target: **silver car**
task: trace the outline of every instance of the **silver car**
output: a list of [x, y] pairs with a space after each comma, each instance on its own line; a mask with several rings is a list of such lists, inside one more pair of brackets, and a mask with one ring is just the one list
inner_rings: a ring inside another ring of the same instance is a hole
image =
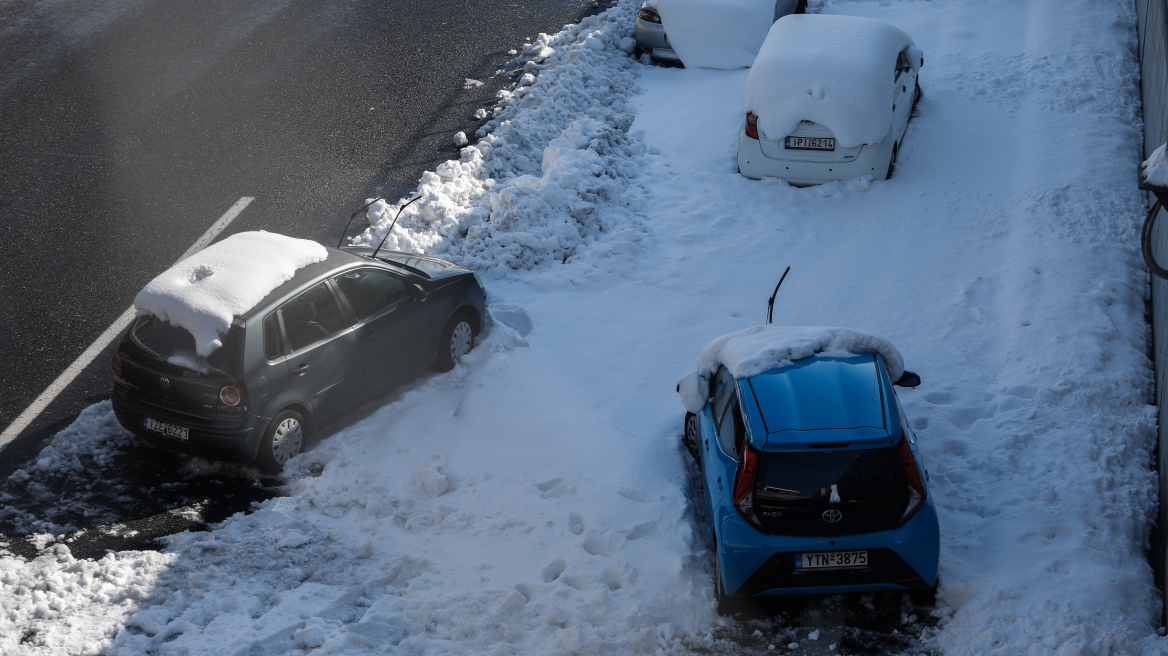
[[[680, 59], [671, 46], [657, 8], [657, 0], [644, 0], [636, 18], [634, 32], [636, 47], [635, 55], [647, 54], [655, 62], [681, 65]], [[774, 20], [792, 13], [805, 13], [807, 6], [807, 0], [775, 0]]]

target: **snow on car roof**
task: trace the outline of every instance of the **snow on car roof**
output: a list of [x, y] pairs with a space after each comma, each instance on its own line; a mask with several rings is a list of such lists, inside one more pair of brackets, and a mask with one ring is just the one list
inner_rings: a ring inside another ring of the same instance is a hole
[[753, 327], [716, 338], [705, 347], [699, 357], [698, 369], [692, 370], [680, 379], [678, 389], [683, 405], [691, 412], [700, 412], [709, 398], [709, 381], [721, 366], [725, 366], [736, 379], [754, 376], [819, 354], [844, 356], [852, 354], [878, 353], [882, 356], [891, 379], [896, 381], [904, 372], [903, 358], [897, 349], [888, 341], [878, 336], [854, 329], [834, 327], [809, 327], [767, 325]]
[[890, 24], [873, 19], [849, 16], [817, 15], [787, 15], [774, 24], [760, 50], [746, 81], [746, 111], [757, 114], [759, 129], [772, 140], [792, 133], [801, 121], [807, 120], [829, 127], [842, 148], [877, 143], [886, 135], [892, 122], [893, 84], [898, 54], [907, 47], [913, 47], [909, 63], [914, 69], [920, 66], [922, 55], [908, 35]]
[[739, 69], [751, 66], [768, 33], [775, 14], [775, 0], [658, 0], [657, 7], [671, 46], [687, 68]]
[[220, 338], [229, 328], [234, 318], [257, 305], [265, 296], [292, 277], [298, 269], [327, 259], [328, 250], [317, 242], [261, 231], [237, 233], [179, 262], [152, 280], [135, 297], [134, 306], [139, 315], [151, 315], [187, 330], [195, 339], [197, 354], [206, 356], [222, 345]]

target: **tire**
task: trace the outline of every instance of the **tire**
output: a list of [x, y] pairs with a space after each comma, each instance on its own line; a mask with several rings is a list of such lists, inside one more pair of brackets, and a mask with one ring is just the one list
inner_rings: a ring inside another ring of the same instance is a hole
[[915, 81], [914, 95], [913, 104], [913, 109], [919, 101], [923, 95], [922, 91], [919, 84], [919, 79]]
[[439, 344], [439, 350], [435, 368], [440, 372], [450, 371], [474, 346], [474, 332], [469, 315], [464, 312], [455, 315], [448, 323], [442, 334]]
[[936, 601], [937, 585], [939, 585], [939, 578], [936, 584], [930, 588], [909, 590], [908, 595], [911, 603], [916, 607], [924, 607], [931, 608], [935, 607]]
[[807, 0], [799, 0], [799, 1], [793, 13], [798, 14], [805, 14], [807, 10]]
[[898, 152], [898, 145], [894, 143], [894, 147], [891, 155], [889, 164], [885, 179], [886, 180], [890, 179], [893, 175]]
[[279, 474], [288, 460], [302, 451], [307, 438], [308, 429], [304, 418], [299, 412], [292, 410], [284, 410], [277, 414], [270, 423], [261, 440], [254, 464], [266, 473]]
[[685, 416], [683, 430], [683, 444], [687, 450], [696, 462], [698, 459], [698, 446], [699, 428], [696, 414], [688, 411]]

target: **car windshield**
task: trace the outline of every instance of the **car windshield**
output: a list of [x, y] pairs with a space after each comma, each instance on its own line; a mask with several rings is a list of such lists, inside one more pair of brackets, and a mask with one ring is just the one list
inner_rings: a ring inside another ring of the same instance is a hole
[[152, 316], [143, 316], [136, 319], [128, 334], [133, 343], [153, 356], [170, 364], [203, 374], [215, 372], [236, 375], [242, 372], [242, 357], [243, 329], [232, 325], [227, 335], [222, 337], [223, 345], [205, 357], [196, 353], [194, 337], [185, 329], [171, 324]]
[[763, 453], [755, 492], [759, 502], [780, 505], [823, 505], [837, 503], [861, 502], [881, 506], [902, 506], [905, 499], [905, 476], [898, 460], [896, 447], [872, 449]]

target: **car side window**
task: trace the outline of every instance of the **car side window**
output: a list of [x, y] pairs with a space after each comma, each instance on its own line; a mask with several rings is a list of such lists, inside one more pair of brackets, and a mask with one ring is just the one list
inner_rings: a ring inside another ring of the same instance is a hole
[[713, 410], [715, 426], [720, 426], [725, 415], [726, 408], [734, 394], [734, 378], [725, 366], [719, 368], [714, 380], [713, 399]]
[[409, 296], [405, 281], [389, 272], [373, 269], [359, 269], [342, 274], [335, 279], [336, 284], [347, 299], [358, 319], [363, 321]]
[[283, 355], [284, 351], [281, 332], [279, 322], [279, 318], [276, 312], [273, 312], [263, 319], [263, 346], [266, 359], [270, 361], [275, 360]]
[[718, 434], [723, 451], [737, 459], [741, 450], [745, 434], [744, 424], [736, 396], [734, 396], [732, 401], [726, 410], [725, 415], [719, 429]]
[[286, 336], [293, 351], [299, 350], [335, 335], [347, 327], [346, 323], [331, 291], [325, 283], [320, 283], [284, 305], [281, 309]]

